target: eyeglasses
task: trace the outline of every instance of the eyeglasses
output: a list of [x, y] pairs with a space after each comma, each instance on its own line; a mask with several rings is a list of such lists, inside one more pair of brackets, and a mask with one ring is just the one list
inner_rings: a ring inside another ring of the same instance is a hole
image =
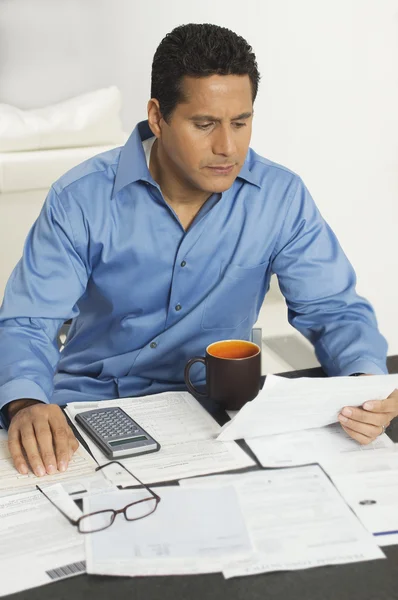
[[110, 465], [117, 465], [127, 471], [150, 495], [134, 502], [133, 502], [118, 510], [110, 509], [103, 510], [83, 515], [76, 520], [72, 519], [60, 508], [56, 504], [37, 484], [36, 487], [57, 509], [72, 525], [77, 526], [80, 533], [94, 533], [106, 529], [112, 525], [117, 515], [123, 513], [126, 521], [135, 521], [149, 516], [154, 513], [161, 499], [153, 490], [143, 483], [126, 468], [123, 464], [118, 461], [112, 461], [95, 468], [96, 472]]

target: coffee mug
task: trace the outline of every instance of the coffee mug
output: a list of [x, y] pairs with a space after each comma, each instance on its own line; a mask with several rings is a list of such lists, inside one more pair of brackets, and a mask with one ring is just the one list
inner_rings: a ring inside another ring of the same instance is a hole
[[[243, 340], [224, 340], [210, 344], [206, 349], [206, 357], [193, 357], [187, 362], [184, 373], [185, 383], [190, 393], [198, 397], [209, 398], [221, 404], [225, 409], [234, 410], [239, 410], [246, 402], [250, 401], [256, 397], [260, 389], [261, 367], [261, 349], [257, 344]], [[190, 368], [197, 362], [204, 364], [206, 369], [206, 393], [200, 392], [192, 383], [190, 377]]]

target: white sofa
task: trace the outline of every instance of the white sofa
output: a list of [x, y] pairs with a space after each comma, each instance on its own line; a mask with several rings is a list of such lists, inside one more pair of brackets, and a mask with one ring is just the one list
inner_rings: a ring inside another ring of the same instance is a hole
[[115, 86], [95, 90], [42, 108], [23, 110], [9, 104], [0, 104], [0, 303], [2, 302], [5, 287], [12, 270], [22, 255], [24, 241], [28, 232], [38, 215], [51, 185], [64, 173], [78, 164], [95, 155], [124, 143], [127, 137], [123, 131], [120, 114], [122, 100], [120, 90]]
[[23, 245], [28, 232], [38, 215], [51, 185], [64, 173], [74, 166], [95, 155], [115, 147], [115, 145], [68, 148], [34, 151], [0, 153], [0, 305], [3, 298], [5, 286], [12, 270], [22, 255]]

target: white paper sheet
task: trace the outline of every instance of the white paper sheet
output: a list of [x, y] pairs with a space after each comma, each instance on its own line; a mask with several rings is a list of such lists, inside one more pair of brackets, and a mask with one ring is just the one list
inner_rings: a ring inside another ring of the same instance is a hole
[[[398, 445], [394, 443], [394, 448], [380, 450], [367, 454], [357, 452], [348, 454], [344, 457], [339, 456], [332, 460], [328, 460], [324, 467], [344, 497], [370, 532], [381, 534], [374, 537], [380, 546], [398, 544], [398, 520], [397, 516], [398, 496]], [[360, 503], [369, 499], [371, 502]]]
[[[251, 554], [253, 549], [241, 511], [235, 489], [231, 486], [224, 486], [219, 489], [183, 489], [176, 486], [157, 488], [161, 500], [156, 511], [146, 518], [132, 522], [126, 521], [123, 515], [118, 515], [112, 526], [105, 530], [92, 534], [85, 535], [87, 563], [87, 573], [135, 576], [204, 573], [220, 571], [223, 565], [233, 557], [243, 557]], [[84, 499], [84, 513], [91, 512], [112, 507], [116, 509], [147, 495], [145, 491], [123, 491], [90, 497]]]
[[75, 492], [80, 491], [80, 497], [84, 490], [91, 492], [108, 489], [111, 485], [101, 472], [95, 473], [95, 469], [98, 465], [84, 448], [80, 445], [69, 464], [67, 471], [60, 473], [38, 477], [31, 471], [26, 475], [20, 475], [14, 466], [8, 449], [8, 445], [7, 441], [8, 437], [6, 431], [0, 429], [0, 496], [14, 494], [18, 491], [34, 490], [37, 483], [44, 486], [50, 483], [64, 483], [68, 491]]
[[366, 453], [361, 451], [349, 453], [343, 455], [331, 456], [323, 460], [323, 467], [332, 478], [335, 475], [345, 475], [361, 473], [384, 472], [387, 478], [390, 472], [398, 470], [398, 444], [394, 444], [393, 446], [385, 449], [379, 449], [375, 452]]
[[371, 452], [388, 448], [394, 449], [394, 443], [385, 433], [368, 445], [361, 445], [350, 437], [338, 423], [320, 428], [316, 428], [245, 440], [263, 467], [271, 467], [298, 466], [316, 462], [321, 464], [340, 455], [344, 456], [348, 453], [357, 452]]
[[398, 469], [387, 473], [383, 471], [377, 472], [359, 472], [342, 475], [333, 475], [332, 480], [346, 501], [352, 508], [368, 531], [372, 532], [378, 544], [384, 546], [398, 544]]
[[[190, 394], [183, 392], [170, 392], [146, 397], [120, 399], [95, 403], [74, 403], [68, 405], [66, 411], [88, 444], [93, 455], [99, 463], [103, 464], [110, 461], [75, 421], [76, 413], [100, 407], [120, 406], [161, 444], [160, 452], [123, 459], [122, 461], [137, 477], [146, 483], [150, 483], [174, 480], [187, 477], [243, 468], [256, 464], [234, 441], [222, 445], [215, 439], [221, 428], [200, 404]], [[131, 479], [121, 470], [116, 478], [112, 473], [112, 483], [131, 485]], [[110, 471], [103, 472], [108, 476]]]
[[56, 505], [60, 509], [67, 515], [68, 515], [70, 519], [77, 520], [81, 517], [83, 513], [66, 491], [62, 485], [60, 483], [45, 486], [39, 485], [41, 489]]
[[360, 406], [366, 401], [371, 400], [386, 399], [398, 385], [398, 375], [386, 375], [367, 377], [300, 378], [296, 379], [289, 379], [268, 374], [263, 388], [254, 400], [246, 404], [232, 420], [224, 425], [218, 438], [223, 441], [237, 439], [247, 439], [293, 431], [322, 427], [338, 421], [338, 415], [344, 406]]
[[116, 486], [100, 472], [93, 475], [75, 479], [68, 479], [63, 481], [62, 485], [65, 491], [75, 500], [81, 499], [88, 494], [92, 495], [108, 491], [117, 490]]
[[[0, 595], [2, 596], [49, 583], [67, 577], [85, 572], [85, 558], [83, 537], [38, 490], [0, 498], [0, 553], [1, 575]], [[60, 486], [53, 486], [58, 489], [49, 492], [64, 506], [72, 501]]]
[[180, 481], [183, 487], [193, 486], [198, 489], [204, 486], [234, 485], [238, 492], [244, 517], [257, 553], [250, 558], [240, 561], [232, 561], [223, 571], [225, 578], [282, 570], [293, 570], [332, 564], [339, 564], [376, 559], [384, 557], [370, 533], [362, 526], [320, 467], [315, 465], [306, 467], [253, 472], [237, 475], [224, 475]]

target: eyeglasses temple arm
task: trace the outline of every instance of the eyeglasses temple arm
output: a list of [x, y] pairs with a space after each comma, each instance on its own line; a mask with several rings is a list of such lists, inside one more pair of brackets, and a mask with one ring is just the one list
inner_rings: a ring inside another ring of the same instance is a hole
[[146, 489], [159, 501], [161, 500], [160, 496], [157, 495], [150, 487], [145, 484], [125, 466], [125, 465], [118, 461], [111, 461], [107, 463], [106, 463], [95, 468], [95, 471], [98, 471], [107, 466], [112, 464], [116, 464], [123, 468], [127, 472], [135, 479]]
[[60, 507], [56, 505], [46, 493], [37, 485], [36, 486], [36, 487], [49, 501], [71, 524], [77, 526], [79, 521], [71, 519]]

